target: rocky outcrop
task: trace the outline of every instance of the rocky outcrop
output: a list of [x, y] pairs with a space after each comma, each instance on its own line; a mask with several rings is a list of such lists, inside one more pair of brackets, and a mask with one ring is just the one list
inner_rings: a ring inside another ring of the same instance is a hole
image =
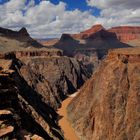
[[98, 66], [100, 62], [98, 53], [96, 49], [91, 49], [93, 48], [89, 49], [91, 48], [87, 49], [79, 49], [78, 51], [78, 49], [74, 51], [74, 53], [73, 57], [77, 60], [84, 64], [84, 65], [90, 74], [91, 73], [98, 67]]
[[24, 27], [19, 30], [20, 31], [15, 31], [8, 29], [0, 27], [0, 35], [3, 36], [14, 38], [28, 37], [30, 36], [27, 31], [25, 27], [24, 29]]
[[[56, 121], [57, 119], [57, 115], [53, 109], [42, 101], [41, 100], [37, 95], [33, 96], [31, 100], [30, 101], [28, 97], [29, 91], [25, 96], [25, 94], [18, 85], [17, 81], [14, 80], [15, 73], [14, 71], [9, 73], [8, 72], [4, 73], [4, 70], [3, 65], [0, 64], [1, 68], [3, 68], [3, 72], [0, 72], [0, 124], [0, 138], [5, 139], [14, 139], [14, 138], [19, 139], [23, 139], [27, 136], [27, 134], [30, 139], [34, 134], [39, 135], [43, 138], [46, 139], [63, 139], [63, 135], [60, 130], [60, 129], [57, 125]], [[29, 88], [28, 86], [23, 83], [22, 83], [25, 87], [24, 86], [25, 89]], [[36, 105], [35, 107], [35, 102], [37, 103], [38, 107]], [[9, 70], [11, 66], [9, 64]]]
[[[31, 86], [31, 90], [27, 89], [26, 93], [32, 92], [34, 95], [35, 91], [41, 97], [44, 102], [54, 108], [58, 108], [60, 105], [62, 100], [68, 96], [66, 95], [68, 95], [76, 91], [84, 82], [87, 79], [88, 75], [84, 69], [84, 67], [78, 63], [75, 59], [66, 57], [58, 57], [52, 56], [54, 57], [48, 57], [40, 58], [42, 57], [32, 58], [21, 58], [20, 60], [20, 64], [16, 65], [20, 65], [17, 69], [17, 70], [24, 81], [30, 88]], [[18, 84], [21, 83], [20, 88], [24, 90], [24, 88], [23, 83], [21, 79], [18, 79], [18, 75], [16, 75], [18, 82], [19, 80]]]
[[68, 107], [68, 113], [69, 119], [76, 132], [80, 139], [85, 140], [122, 140], [126, 139], [131, 140], [140, 140], [140, 110], [139, 112], [140, 104], [140, 72], [140, 49], [121, 49], [109, 52], [106, 59], [102, 63], [101, 65], [94, 74], [91, 79], [86, 82], [86, 83], [81, 89], [79, 93], [76, 98], [74, 98]]
[[29, 50], [19, 51], [15, 51], [4, 53], [0, 53], [0, 59], [11, 59], [18, 58], [18, 59], [26, 57], [26, 58], [37, 57], [53, 57], [51, 56], [56, 57], [58, 57], [63, 56], [63, 52], [61, 50], [53, 49], [43, 49], [45, 50], [41, 49], [43, 50], [39, 49], [41, 50]]
[[110, 40], [108, 39], [113, 40], [117, 40], [116, 34], [115, 33], [107, 32], [106, 30], [102, 29], [99, 31], [91, 34], [85, 39], [92, 40], [96, 39], [97, 41], [97, 39]]
[[104, 28], [102, 25], [98, 24], [91, 27], [91, 28], [79, 33], [80, 34], [77, 34], [71, 35], [75, 38], [80, 39], [84, 39], [89, 37], [90, 35], [100, 31], [101, 30], [105, 29]]
[[[20, 31], [15, 31], [8, 29], [0, 27], [0, 48], [2, 44], [2, 47], [5, 47], [6, 46], [6, 42], [5, 41], [10, 41], [12, 44], [14, 40], [15, 40], [17, 47], [18, 45], [18, 50], [22, 48], [32, 48], [30, 47], [37, 48], [41, 48], [45, 47], [32, 38], [30, 36], [26, 29], [25, 27], [24, 29], [24, 27], [19, 30]], [[2, 41], [4, 41], [4, 42], [3, 44]], [[11, 43], [10, 45], [12, 45]], [[17, 48], [16, 49], [17, 51]]]
[[140, 39], [140, 27], [138, 26], [134, 27], [136, 26], [121, 26], [117, 27], [114, 27], [108, 30], [108, 31], [116, 34], [119, 41], [120, 40], [122, 42], [128, 42], [132, 40], [139, 39]]
[[[71, 34], [63, 34], [60, 39], [54, 46], [56, 48], [60, 49], [64, 51], [64, 55], [71, 56], [76, 58], [86, 66], [90, 72], [95, 70], [94, 69], [98, 66], [97, 65], [103, 57], [104, 58], [108, 51], [108, 50], [118, 48], [123, 48], [130, 47], [129, 45], [122, 43], [118, 40], [116, 34], [112, 32], [109, 32], [100, 25], [95, 25], [97, 26], [93, 26], [92, 28], [78, 34], [73, 35]], [[89, 63], [87, 63], [87, 59], [91, 59], [89, 61]], [[95, 53], [96, 54], [96, 59], [95, 60], [95, 57]], [[98, 58], [98, 62], [97, 61], [97, 60]], [[91, 53], [90, 51], [91, 49]], [[82, 60], [84, 61], [81, 61]]]

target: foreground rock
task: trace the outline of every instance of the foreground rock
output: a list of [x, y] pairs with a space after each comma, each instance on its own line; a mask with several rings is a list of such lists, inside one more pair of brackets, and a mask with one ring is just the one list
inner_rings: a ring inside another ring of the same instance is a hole
[[107, 57], [95, 73], [90, 80], [87, 81], [85, 85], [81, 88], [80, 92], [76, 98], [72, 100], [68, 108], [69, 119], [78, 135], [80, 139], [85, 140], [122, 140], [126, 139], [131, 140], [139, 140], [140, 138], [140, 93], [140, 49], [128, 49], [124, 50], [122, 49], [113, 51], [109, 53]]
[[[33, 136], [37, 138], [41, 137], [45, 139], [64, 139], [63, 135], [57, 123], [58, 116], [55, 110], [59, 107], [62, 101], [70, 94], [71, 94], [77, 90], [77, 88], [80, 88], [88, 76], [83, 66], [78, 63], [75, 59], [62, 56], [62, 51], [55, 50], [51, 50], [45, 49], [47, 50], [13, 51], [14, 52], [1, 53], [0, 66], [0, 115], [3, 115], [0, 120], [4, 126], [4, 129], [0, 129], [1, 135], [2, 138], [6, 138], [13, 139], [11, 138], [23, 139], [24, 137], [28, 139]], [[9, 125], [13, 127], [13, 130], [9, 129]], [[4, 110], [8, 108], [8, 111]], [[6, 120], [6, 123], [2, 122]]]
[[[12, 73], [9, 73], [9, 75], [7, 71], [5, 75], [4, 72], [0, 75], [0, 109], [1, 114], [0, 115], [0, 138], [3, 139], [15, 139], [13, 138], [19, 139], [23, 139], [25, 135], [29, 135], [32, 136], [33, 134], [37, 134], [41, 136], [46, 139], [54, 139], [58, 138], [63, 139], [63, 135], [62, 135], [60, 130], [55, 123], [51, 116], [56, 115], [55, 111], [48, 106], [46, 104], [46, 115], [42, 116], [43, 112], [39, 112], [35, 106], [29, 102], [26, 98], [18, 88], [15, 81], [12, 77]], [[55, 131], [58, 133], [57, 135], [52, 133], [56, 132]], [[53, 128], [55, 129], [53, 131], [52, 127]], [[37, 104], [40, 105], [41, 107], [41, 104]], [[52, 110], [52, 112], [49, 111]]]

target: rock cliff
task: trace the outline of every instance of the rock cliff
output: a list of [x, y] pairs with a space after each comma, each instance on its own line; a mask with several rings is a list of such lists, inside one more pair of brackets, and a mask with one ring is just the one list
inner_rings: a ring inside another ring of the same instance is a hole
[[[94, 71], [94, 70], [97, 66], [97, 65], [100, 61], [107, 53], [109, 49], [122, 48], [131, 47], [127, 44], [123, 43], [118, 40], [116, 34], [112, 32], [110, 32], [105, 29], [100, 25], [95, 25], [97, 26], [93, 26], [92, 28], [78, 34], [73, 34], [75, 35], [69, 34], [63, 34], [60, 39], [54, 46], [56, 48], [63, 50], [65, 55], [74, 57], [78, 59], [80, 61], [87, 67], [90, 72]], [[96, 58], [95, 60], [95, 56], [96, 54]], [[88, 64], [87, 62], [88, 59]], [[82, 60], [84, 61], [81, 61]]]
[[123, 139], [132, 140], [139, 140], [140, 138], [140, 94], [139, 96], [140, 90], [140, 48], [134, 49], [120, 49], [109, 52], [106, 58], [101, 65], [93, 75], [91, 79], [87, 81], [80, 91], [76, 98], [74, 98], [68, 107], [68, 111], [69, 119], [76, 132], [80, 139], [85, 140], [125, 140]]
[[140, 39], [140, 27], [138, 26], [120, 26], [118, 27], [114, 27], [108, 30], [110, 32], [112, 32], [116, 34], [118, 39], [122, 42], [126, 42], [126, 43], [132, 40], [139, 39]]
[[80, 34], [76, 34], [72, 35], [74, 38], [81, 39], [88, 38], [90, 35], [100, 31], [101, 30], [105, 29], [104, 28], [102, 25], [98, 24], [91, 27], [91, 28], [79, 33]]
[[[1, 101], [0, 108], [0, 112], [7, 111], [11, 111], [10, 120], [5, 113], [2, 117], [2, 119], [0, 115], [0, 124], [5, 127], [0, 128], [0, 138], [7, 138], [11, 139], [13, 138], [22, 139], [25, 137], [31, 138], [32, 137], [38, 137], [40, 136], [45, 139], [64, 139], [62, 132], [57, 123], [58, 116], [55, 111], [60, 105], [63, 100], [70, 94], [76, 91], [84, 82], [88, 77], [88, 75], [82, 65], [74, 59], [62, 56], [62, 51], [54, 49], [44, 49], [46, 50], [15, 51], [13, 52], [1, 53], [0, 58], [0, 92], [1, 90], [0, 97]], [[16, 120], [14, 116], [19, 116]], [[6, 124], [4, 120], [6, 120]]]
[[[4, 61], [7, 63], [3, 64], [0, 64], [1, 68], [0, 75], [0, 138], [3, 139], [26, 139], [27, 136], [29, 140], [35, 133], [37, 138], [38, 136], [38, 139], [40, 134], [42, 140], [45, 139], [63, 139], [63, 136], [59, 128], [55, 122], [56, 118], [50, 118], [53, 116], [57, 116], [57, 115], [53, 109], [46, 105], [44, 108], [47, 109], [46, 113], [46, 117], [44, 114], [44, 117], [41, 109], [39, 112], [35, 106], [33, 106], [33, 101], [31, 102], [30, 103], [22, 93], [23, 91], [20, 90], [17, 86], [17, 84], [13, 77], [14, 71], [10, 71], [10, 68], [12, 64], [11, 62], [12, 61], [8, 62], [9, 60], [0, 60], [0, 61]], [[38, 105], [43, 107], [43, 105], [39, 102], [38, 101]], [[39, 101], [41, 99], [36, 99], [36, 97], [33, 97], [34, 99]], [[6, 67], [7, 69], [9, 66], [9, 71], [6, 71]]]
[[51, 56], [56, 57], [63, 56], [63, 51], [55, 49], [41, 49], [37, 50], [39, 49], [26, 50], [26, 49], [22, 51], [17, 51], [5, 52], [7, 53], [0, 52], [0, 59], [10, 59], [19, 58], [17, 59], [28, 57], [26, 58], [30, 58], [34, 57], [32, 58], [39, 57], [53, 57]]
[[[15, 65], [19, 65], [19, 67], [15, 67], [19, 73], [18, 73], [24, 80], [29, 87], [34, 90], [37, 94], [41, 96], [43, 101], [47, 104], [56, 109], [60, 106], [62, 100], [68, 96], [66, 95], [68, 95], [76, 91], [84, 82], [87, 79], [88, 75], [84, 69], [84, 67], [78, 63], [75, 59], [62, 56], [54, 56], [50, 57], [43, 57], [29, 58], [25, 57], [20, 59], [20, 63]], [[24, 90], [23, 82], [19, 79], [20, 88]], [[26, 91], [26, 93], [31, 92], [33, 91]], [[15, 75], [16, 78], [19, 75]]]

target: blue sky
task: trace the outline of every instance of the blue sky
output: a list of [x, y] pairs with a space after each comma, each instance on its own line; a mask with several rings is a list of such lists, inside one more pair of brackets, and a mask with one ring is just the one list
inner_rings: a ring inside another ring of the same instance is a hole
[[18, 30], [23, 27], [27, 28], [29, 33], [34, 37], [44, 38], [51, 37], [60, 37], [62, 33], [77, 33], [85, 30], [91, 27], [96, 24], [102, 24], [105, 28], [109, 28], [115, 26], [129, 25], [133, 25], [140, 26], [140, 0], [132, 0], [134, 1], [126, 0], [0, 0], [0, 27], [11, 28], [9, 29]]
[[[95, 7], [96, 6], [92, 7], [87, 5], [86, 0], [50, 0], [51, 3], [52, 1], [52, 3], [57, 5], [57, 3], [58, 5], [60, 1], [66, 3], [67, 5], [67, 10], [73, 10], [78, 9], [82, 11], [90, 11], [93, 15], [98, 17], [100, 14], [101, 9], [100, 11], [100, 9]], [[4, 4], [6, 2], [10, 0], [0, 0], [0, 4]], [[42, 0], [35, 0], [35, 4], [38, 5], [41, 1]], [[27, 0], [27, 4], [29, 1], [31, 0]]]
[[[87, 5], [86, 0], [50, 0], [52, 3], [57, 4], [61, 1], [65, 2], [66, 4], [67, 2], [67, 10], [71, 10], [78, 9], [82, 11], [86, 11], [90, 10], [93, 15], [98, 16], [100, 15], [100, 9], [95, 7], [91, 7]], [[39, 0], [35, 0], [37, 1]]]

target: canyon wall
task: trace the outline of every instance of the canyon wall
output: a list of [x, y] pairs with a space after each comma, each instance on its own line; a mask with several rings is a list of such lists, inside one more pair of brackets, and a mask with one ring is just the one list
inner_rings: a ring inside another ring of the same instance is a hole
[[87, 81], [81, 89], [77, 97], [72, 100], [68, 107], [68, 113], [69, 119], [76, 132], [80, 139], [85, 140], [125, 140], [123, 139], [132, 140], [139, 140], [140, 138], [140, 94], [139, 96], [140, 90], [140, 49], [119, 49], [121, 50], [110, 51], [107, 57], [93, 75], [91, 79]]
[[[17, 70], [19, 75], [23, 78], [27, 85], [31, 87], [34, 91], [35, 92], [41, 96], [43, 101], [47, 104], [56, 109], [60, 106], [62, 100], [66, 98], [67, 96], [68, 95], [74, 92], [83, 85], [84, 81], [88, 78], [88, 74], [82, 65], [74, 59], [72, 58], [65, 57], [63, 56], [59, 57], [51, 56], [53, 57], [49, 57], [25, 58], [21, 58], [19, 63], [13, 65], [15, 66], [19, 66], [14, 68]], [[23, 84], [20, 79], [19, 80], [18, 85], [20, 82], [20, 88], [24, 90], [24, 88]], [[15, 78], [19, 76], [15, 75]]]
[[38, 49], [34, 49], [30, 50], [19, 51], [15, 51], [4, 53], [0, 53], [0, 59], [10, 59], [17, 58], [19, 59], [25, 57], [23, 58], [27, 57], [25, 58], [38, 57], [53, 57], [51, 56], [56, 57], [63, 56], [63, 52], [61, 50], [55, 49], [42, 49], [36, 50]]
[[[58, 117], [56, 110], [61, 104], [62, 101], [70, 94], [71, 94], [81, 87], [82, 85], [88, 77], [88, 75], [83, 66], [77, 61], [73, 58], [62, 56], [62, 52], [56, 50], [47, 50], [39, 51], [41, 50], [29, 51], [19, 51], [11, 52], [4, 54], [1, 53], [0, 66], [0, 100], [1, 98], [0, 111], [4, 114], [0, 118], [0, 126], [3, 126], [0, 130], [0, 138], [8, 138], [10, 139], [15, 138], [20, 139], [36, 137], [37, 138], [41, 137], [45, 139], [58, 139], [63, 140], [64, 138], [60, 128], [57, 123]], [[10, 112], [11, 113], [8, 115], [4, 113]], [[17, 116], [17, 118], [14, 117]]]
[[108, 30], [108, 31], [116, 34], [119, 41], [120, 40], [122, 42], [128, 42], [132, 40], [139, 39], [140, 39], [140, 27], [138, 26], [122, 26], [118, 27], [114, 27]]
[[[32, 97], [32, 100], [29, 100], [30, 93], [29, 92], [27, 98], [26, 96], [21, 89], [17, 86], [18, 84], [16, 80], [14, 79], [13, 74], [15, 77], [15, 71], [10, 69], [12, 65], [12, 61], [10, 60], [4, 60], [0, 59], [0, 62], [4, 62], [5, 63], [0, 63], [0, 69], [1, 67], [0, 74], [0, 125], [0, 138], [3, 139], [15, 139], [13, 138], [20, 139], [32, 139], [32, 137], [35, 137], [41, 139], [41, 140], [46, 139], [63, 139], [63, 134], [62, 134], [60, 129], [55, 122], [57, 118], [57, 114], [55, 112], [51, 107], [46, 104], [44, 104], [41, 100], [38, 95]], [[37, 101], [39, 107], [35, 106], [34, 101]], [[24, 88], [29, 88], [27, 84]], [[44, 113], [43, 111], [44, 108]]]

